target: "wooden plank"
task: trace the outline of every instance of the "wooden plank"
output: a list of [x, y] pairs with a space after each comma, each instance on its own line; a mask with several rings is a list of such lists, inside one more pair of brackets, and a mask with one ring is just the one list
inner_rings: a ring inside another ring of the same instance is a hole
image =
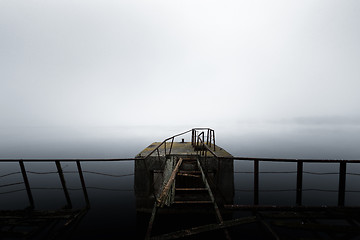
[[157, 206], [159, 207], [163, 207], [165, 203], [166, 198], [168, 194], [172, 184], [173, 183], [180, 166], [182, 163], [183, 159], [181, 158], [180, 158], [171, 175], [168, 181], [163, 189], [163, 190], [159, 198], [158, 197]]
[[202, 176], [199, 175], [189, 174], [182, 172], [183, 173], [178, 173], [179, 176], [190, 177], [200, 178]]

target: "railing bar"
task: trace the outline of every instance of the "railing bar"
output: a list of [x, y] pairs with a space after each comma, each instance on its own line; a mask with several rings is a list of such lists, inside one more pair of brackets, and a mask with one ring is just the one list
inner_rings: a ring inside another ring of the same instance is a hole
[[299, 206], [303, 205], [302, 204], [302, 192], [303, 174], [303, 163], [304, 162], [300, 161], [298, 162], [297, 163], [297, 180], [296, 203]]
[[27, 162], [52, 162], [56, 161], [67, 162], [74, 162], [78, 161], [87, 162], [97, 162], [120, 161], [127, 161], [140, 160], [137, 158], [125, 158], [107, 159], [57, 159], [53, 158], [55, 159], [0, 159], [0, 162], [16, 162], [20, 161]]
[[81, 166], [80, 161], [76, 161], [78, 170], [81, 183], [84, 196], [85, 197], [86, 205], [87, 208], [90, 208], [90, 203], [86, 187], [84, 178]]
[[254, 205], [258, 205], [259, 203], [259, 162], [260, 161], [256, 160], [254, 162]]
[[34, 202], [30, 186], [27, 176], [25, 168], [23, 161], [19, 161], [19, 163], [21, 170], [22, 174], [26, 189], [30, 204], [30, 206], [33, 210], [34, 206]]
[[172, 138], [172, 141], [170, 146], [169, 155], [171, 155], [172, 148], [173, 146], [174, 138]]
[[71, 201], [70, 196], [67, 189], [65, 180], [62, 170], [61, 166], [60, 161], [55, 161], [59, 176], [62, 186], [65, 196], [67, 202], [67, 206], [65, 207], [70, 208], [72, 208], [72, 204]]
[[217, 157], [221, 159], [238, 160], [243, 160], [252, 161], [257, 160], [267, 162], [296, 162], [300, 161], [308, 163], [339, 163], [343, 162], [350, 163], [360, 163], [360, 160], [341, 160], [321, 159], [292, 159], [270, 158], [261, 158], [243, 157]]
[[346, 162], [340, 162], [339, 177], [339, 184], [338, 201], [338, 206], [344, 206], [345, 202], [345, 195], [346, 177]]
[[157, 154], [159, 162], [160, 160], [160, 158], [159, 149], [157, 149]]

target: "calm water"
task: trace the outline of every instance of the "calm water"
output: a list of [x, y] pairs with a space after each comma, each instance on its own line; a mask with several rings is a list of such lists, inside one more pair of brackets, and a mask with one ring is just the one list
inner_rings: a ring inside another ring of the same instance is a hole
[[[89, 239], [117, 239], [126, 236], [139, 236], [148, 220], [148, 215], [144, 216], [136, 213], [136, 200], [134, 188], [134, 161], [124, 161], [122, 162], [83, 162], [82, 166], [91, 204], [91, 208], [70, 237], [76, 239], [85, 237]], [[25, 132], [22, 138], [21, 131], [5, 140], [1, 137], [0, 158], [120, 158], [133, 157], [152, 142], [161, 140], [180, 131], [163, 131], [153, 136], [149, 133], [143, 136], [138, 132], [131, 134], [123, 129], [113, 130], [107, 129], [100, 134], [77, 134], [69, 135], [70, 131], [63, 135], [58, 133], [62, 131], [54, 130], [48, 137], [42, 129], [37, 136], [31, 131]], [[350, 159], [359, 159], [360, 153], [354, 141], [358, 143], [357, 130], [346, 136], [347, 131], [340, 133], [326, 132], [322, 135], [309, 132], [296, 135], [290, 133], [274, 136], [270, 134], [258, 135], [217, 133], [217, 144], [235, 156], [307, 158]], [[269, 163], [261, 162], [260, 167], [260, 204], [295, 205], [296, 171], [296, 163]], [[324, 164], [304, 164], [303, 187], [303, 205], [337, 205], [337, 193], [339, 164]], [[64, 206], [66, 202], [56, 170], [55, 163], [25, 163], [33, 193], [36, 209], [58, 209]], [[253, 163], [249, 161], [234, 161], [234, 183], [235, 189], [234, 204], [252, 204], [253, 198], [253, 175], [249, 172], [253, 171]], [[78, 174], [72, 172], [76, 170], [76, 163], [63, 162], [62, 166], [74, 208], [84, 207], [85, 203]], [[345, 204], [349, 206], [358, 206], [360, 202], [360, 188], [359, 184], [360, 164], [348, 164], [348, 172], [356, 174], [347, 176], [346, 185], [347, 190]], [[16, 209], [23, 209], [29, 205], [26, 191], [19, 191], [0, 195], [1, 210]], [[18, 163], [1, 163], [0, 176], [20, 171]], [[0, 178], [1, 185], [23, 181], [20, 173]], [[1, 193], [24, 189], [23, 184], [0, 188]], [[112, 176], [95, 174], [90, 172], [104, 173]], [[284, 172], [274, 174], [268, 172]]]

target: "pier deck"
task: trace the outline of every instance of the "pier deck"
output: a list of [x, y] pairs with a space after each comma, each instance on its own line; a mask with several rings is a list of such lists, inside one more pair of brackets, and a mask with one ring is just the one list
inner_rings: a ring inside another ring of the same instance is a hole
[[[173, 142], [171, 154], [178, 155], [197, 155], [197, 151], [193, 147], [191, 142]], [[157, 147], [162, 143], [160, 142], [154, 142], [147, 147], [139, 153], [136, 157], [142, 157], [146, 156], [150, 153]], [[232, 155], [222, 148], [216, 145], [215, 146], [215, 151], [217, 156], [226, 158], [227, 157], [233, 157]], [[159, 154], [164, 157], [165, 149], [166, 149], [168, 155], [171, 144], [172, 143], [167, 143], [167, 144], [166, 148], [164, 143], [158, 148], [159, 150]]]

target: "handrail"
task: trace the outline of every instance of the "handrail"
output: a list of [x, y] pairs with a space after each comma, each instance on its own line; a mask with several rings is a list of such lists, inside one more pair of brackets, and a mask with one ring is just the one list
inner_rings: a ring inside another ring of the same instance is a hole
[[[189, 131], [193, 131], [191, 130], [193, 129], [189, 130], [179, 134], [177, 134], [173, 136], [166, 139], [162, 142], [154, 149], [146, 156], [142, 159], [145, 160], [156, 151], [165, 143], [169, 140], [171, 139], [174, 140], [174, 138], [185, 134], [191, 132]], [[170, 151], [171, 153], [171, 150]]]
[[[227, 160], [225, 159], [234, 160], [240, 160], [255, 161], [253, 160], [268, 162], [300, 162], [300, 161], [305, 163], [340, 163], [344, 162], [349, 163], [360, 163], [360, 160], [355, 160], [335, 159], [302, 159], [282, 158], [262, 158], [244, 157], [217, 157], [220, 159]], [[216, 154], [214, 153], [213, 153], [211, 154]]]
[[52, 162], [56, 161], [65, 162], [74, 162], [78, 161], [85, 162], [89, 162], [108, 161], [125, 161], [138, 160], [135, 158], [118, 158], [104, 159], [106, 158], [97, 159], [93, 158], [95, 159], [0, 159], [0, 162], [16, 162], [20, 161], [27, 162]]
[[[192, 144], [194, 147], [198, 147], [199, 137], [199, 136], [203, 135], [203, 141], [202, 141], [205, 145], [205, 130], [207, 130], [206, 141], [206, 145], [210, 145], [210, 148], [213, 144], [213, 148], [214, 152], [216, 150], [215, 143], [215, 132], [213, 129], [209, 128], [195, 128], [193, 129], [192, 130]], [[198, 130], [201, 131], [198, 135]]]

